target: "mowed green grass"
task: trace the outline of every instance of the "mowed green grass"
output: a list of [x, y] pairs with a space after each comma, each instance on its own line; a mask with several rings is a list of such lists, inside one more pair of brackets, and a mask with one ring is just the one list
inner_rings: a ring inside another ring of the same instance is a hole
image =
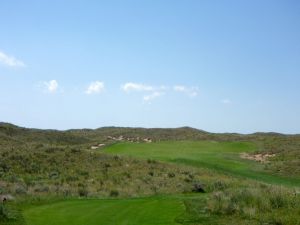
[[257, 150], [257, 146], [253, 143], [247, 142], [226, 142], [204, 141], [166, 141], [168, 142], [148, 143], [118, 143], [108, 147], [104, 151], [108, 153], [148, 159], [152, 159], [189, 165], [197, 167], [203, 167], [230, 174], [262, 181], [273, 184], [281, 184], [291, 186], [300, 186], [300, 179], [298, 179], [273, 175], [264, 171], [264, 165], [257, 162], [240, 158], [240, 153], [245, 152], [251, 152]]
[[184, 211], [184, 205], [180, 199], [172, 198], [140, 198], [138, 199], [130, 199], [90, 200], [70, 200], [39, 206], [31, 207], [23, 212], [24, 217], [27, 225], [178, 225], [175, 221]]

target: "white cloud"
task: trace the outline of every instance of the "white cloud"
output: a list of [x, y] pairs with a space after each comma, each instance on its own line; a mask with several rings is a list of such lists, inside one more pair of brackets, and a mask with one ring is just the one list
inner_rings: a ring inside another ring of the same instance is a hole
[[177, 85], [178, 86], [174, 86], [174, 90], [179, 92], [183, 92], [186, 91], [186, 87], [185, 86]]
[[122, 85], [121, 84], [121, 89], [125, 92], [129, 93], [130, 92], [141, 92], [150, 93], [148, 94], [143, 96], [143, 101], [146, 102], [150, 103], [153, 100], [163, 95], [165, 93], [162, 91], [166, 91], [170, 88], [167, 86], [162, 85], [160, 86], [153, 86], [141, 84], [141, 83], [128, 82]]
[[46, 87], [47, 92], [51, 93], [55, 93], [57, 91], [58, 87], [58, 82], [55, 80], [51, 80], [47, 82], [44, 82], [44, 84]]
[[175, 85], [173, 88], [173, 90], [177, 92], [181, 92], [186, 94], [191, 97], [196, 97], [198, 95], [199, 89], [198, 87], [188, 87], [181, 85]]
[[221, 102], [224, 104], [231, 104], [233, 102], [229, 99], [223, 99]]
[[10, 56], [6, 54], [5, 53], [0, 51], [0, 63], [1, 63], [7, 66], [12, 67], [24, 67], [26, 66], [25, 63], [20, 60], [17, 59], [12, 56]]
[[135, 91], [153, 91], [155, 88], [151, 86], [141, 84], [137, 83], [128, 82], [121, 86], [121, 89], [126, 92]]
[[[157, 98], [170, 91], [170, 87], [168, 86], [163, 85], [159, 86], [154, 86], [141, 84], [141, 83], [128, 82], [122, 85], [121, 84], [121, 89], [125, 92], [129, 93], [130, 92], [151, 92], [147, 95], [144, 95], [143, 99], [145, 102], [149, 102], [154, 99]], [[182, 85], [176, 85], [172, 87], [174, 92], [180, 92], [191, 97], [195, 97], [198, 95], [199, 89], [198, 87], [189, 87]]]
[[145, 95], [143, 98], [144, 101], [146, 102], [150, 102], [150, 101], [163, 95], [165, 93], [159, 92], [153, 92], [153, 93], [149, 95]]
[[96, 94], [101, 93], [104, 89], [104, 83], [99, 81], [97, 81], [90, 83], [90, 84], [85, 92], [87, 94]]

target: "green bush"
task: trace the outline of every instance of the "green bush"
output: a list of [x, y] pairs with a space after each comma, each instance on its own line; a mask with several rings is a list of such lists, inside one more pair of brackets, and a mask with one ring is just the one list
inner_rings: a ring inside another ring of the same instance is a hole
[[175, 177], [175, 173], [171, 172], [169, 172], [168, 175], [169, 178], [171, 178]]
[[80, 187], [78, 190], [78, 195], [81, 197], [87, 197], [88, 195], [88, 190], [84, 187]]
[[118, 197], [119, 195], [119, 191], [115, 190], [111, 190], [110, 192], [110, 196], [113, 197]]

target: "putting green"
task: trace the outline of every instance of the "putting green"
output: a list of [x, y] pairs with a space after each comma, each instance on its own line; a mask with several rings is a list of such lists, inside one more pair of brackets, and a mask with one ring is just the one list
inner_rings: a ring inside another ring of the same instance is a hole
[[166, 141], [168, 142], [148, 143], [118, 143], [108, 147], [105, 150], [106, 153], [125, 155], [133, 157], [137, 157], [147, 159], [155, 159], [157, 160], [184, 164], [199, 167], [204, 167], [233, 175], [249, 178], [274, 184], [282, 184], [292, 186], [300, 185], [300, 179], [296, 179], [292, 178], [273, 175], [264, 171], [264, 164], [253, 161], [240, 158], [240, 153], [245, 152], [249, 152], [257, 150], [257, 146], [255, 144], [248, 142], [226, 142], [204, 141]]
[[31, 207], [23, 212], [24, 217], [27, 225], [178, 225], [175, 221], [177, 217], [181, 215], [184, 211], [184, 205], [180, 199], [164, 198], [140, 198], [138, 199], [127, 199], [105, 200], [71, 200], [39, 206]]

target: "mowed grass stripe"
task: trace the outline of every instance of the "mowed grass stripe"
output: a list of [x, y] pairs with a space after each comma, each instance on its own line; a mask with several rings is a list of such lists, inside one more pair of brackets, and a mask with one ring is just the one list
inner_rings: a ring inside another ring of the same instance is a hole
[[106, 200], [72, 200], [40, 206], [33, 207], [24, 211], [24, 215], [27, 225], [145, 225], [178, 225], [174, 220], [184, 212], [184, 206], [181, 200], [177, 199], [164, 199], [146, 198], [144, 199], [128, 199]]
[[110, 146], [105, 149], [107, 153], [124, 155], [146, 159], [154, 159], [162, 161], [184, 164], [197, 167], [203, 167], [216, 170], [222, 172], [233, 175], [262, 181], [273, 184], [279, 184], [291, 186], [300, 186], [300, 179], [279, 176], [264, 172], [264, 164], [253, 161], [240, 158], [240, 153], [245, 152], [251, 152], [257, 150], [257, 146], [253, 143], [247, 142], [226, 142], [204, 141], [168, 141], [170, 142], [146, 143], [120, 143]]

